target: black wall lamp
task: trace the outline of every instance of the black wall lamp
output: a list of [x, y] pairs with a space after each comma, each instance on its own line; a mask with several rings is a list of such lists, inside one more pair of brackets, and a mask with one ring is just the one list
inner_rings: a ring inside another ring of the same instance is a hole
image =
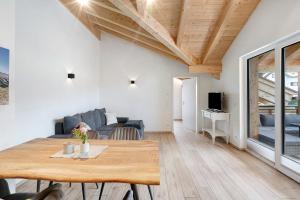
[[135, 84], [135, 80], [130, 80], [130, 84], [133, 85]]
[[68, 73], [68, 78], [71, 79], [75, 79], [75, 74], [73, 73]]

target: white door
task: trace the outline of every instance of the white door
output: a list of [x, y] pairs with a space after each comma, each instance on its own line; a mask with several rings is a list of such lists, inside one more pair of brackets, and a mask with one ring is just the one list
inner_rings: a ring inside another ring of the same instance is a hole
[[197, 90], [196, 83], [196, 78], [191, 78], [189, 79], [183, 80], [182, 87], [182, 115], [183, 123], [184, 127], [190, 129], [194, 131], [196, 131], [196, 88]]

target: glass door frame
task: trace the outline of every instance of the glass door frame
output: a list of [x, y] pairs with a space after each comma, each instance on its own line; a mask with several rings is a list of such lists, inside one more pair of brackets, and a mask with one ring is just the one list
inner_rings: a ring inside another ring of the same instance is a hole
[[[283, 117], [284, 101], [283, 97], [284, 83], [282, 78], [281, 78], [284, 73], [284, 59], [283, 48], [296, 43], [300, 41], [300, 31], [275, 41], [269, 44], [251, 52], [244, 55], [240, 57], [239, 70], [240, 78], [239, 82], [240, 90], [240, 134], [241, 132], [240, 141], [240, 147], [247, 150], [247, 151], [261, 159], [288, 176], [299, 182], [300, 182], [300, 164], [283, 155]], [[272, 149], [248, 137], [248, 89], [249, 89], [248, 82], [248, 61], [249, 59], [260, 55], [264, 53], [275, 49], [275, 120], [275, 149]]]

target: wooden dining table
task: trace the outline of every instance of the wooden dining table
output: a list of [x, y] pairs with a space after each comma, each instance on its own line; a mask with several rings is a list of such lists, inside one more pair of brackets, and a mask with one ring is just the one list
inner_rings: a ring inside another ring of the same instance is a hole
[[98, 157], [89, 159], [69, 158], [51, 158], [50, 156], [63, 149], [63, 144], [70, 142], [79, 145], [79, 140], [73, 139], [61, 139], [39, 138], [13, 147], [0, 152], [0, 178], [17, 178], [37, 180], [46, 180], [58, 182], [68, 182], [91, 183], [111, 182], [128, 183], [134, 186], [133, 189], [134, 196], [138, 199], [138, 194], [136, 188], [136, 184], [151, 185], [160, 185], [159, 141], [143, 140], [134, 141], [110, 140], [89, 140], [90, 145], [106, 145], [108, 146]]

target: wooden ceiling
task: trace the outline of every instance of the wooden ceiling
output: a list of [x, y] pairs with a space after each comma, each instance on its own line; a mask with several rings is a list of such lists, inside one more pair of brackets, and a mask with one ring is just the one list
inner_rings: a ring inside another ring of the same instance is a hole
[[246, 22], [249, 17], [260, 1], [261, 0], [89, 0], [87, 6], [82, 6], [78, 0], [60, 0], [99, 40], [102, 31], [132, 42], [143, 47], [184, 63], [188, 66], [191, 73], [210, 73], [214, 78], [219, 78], [222, 68], [222, 59], [227, 50]]

